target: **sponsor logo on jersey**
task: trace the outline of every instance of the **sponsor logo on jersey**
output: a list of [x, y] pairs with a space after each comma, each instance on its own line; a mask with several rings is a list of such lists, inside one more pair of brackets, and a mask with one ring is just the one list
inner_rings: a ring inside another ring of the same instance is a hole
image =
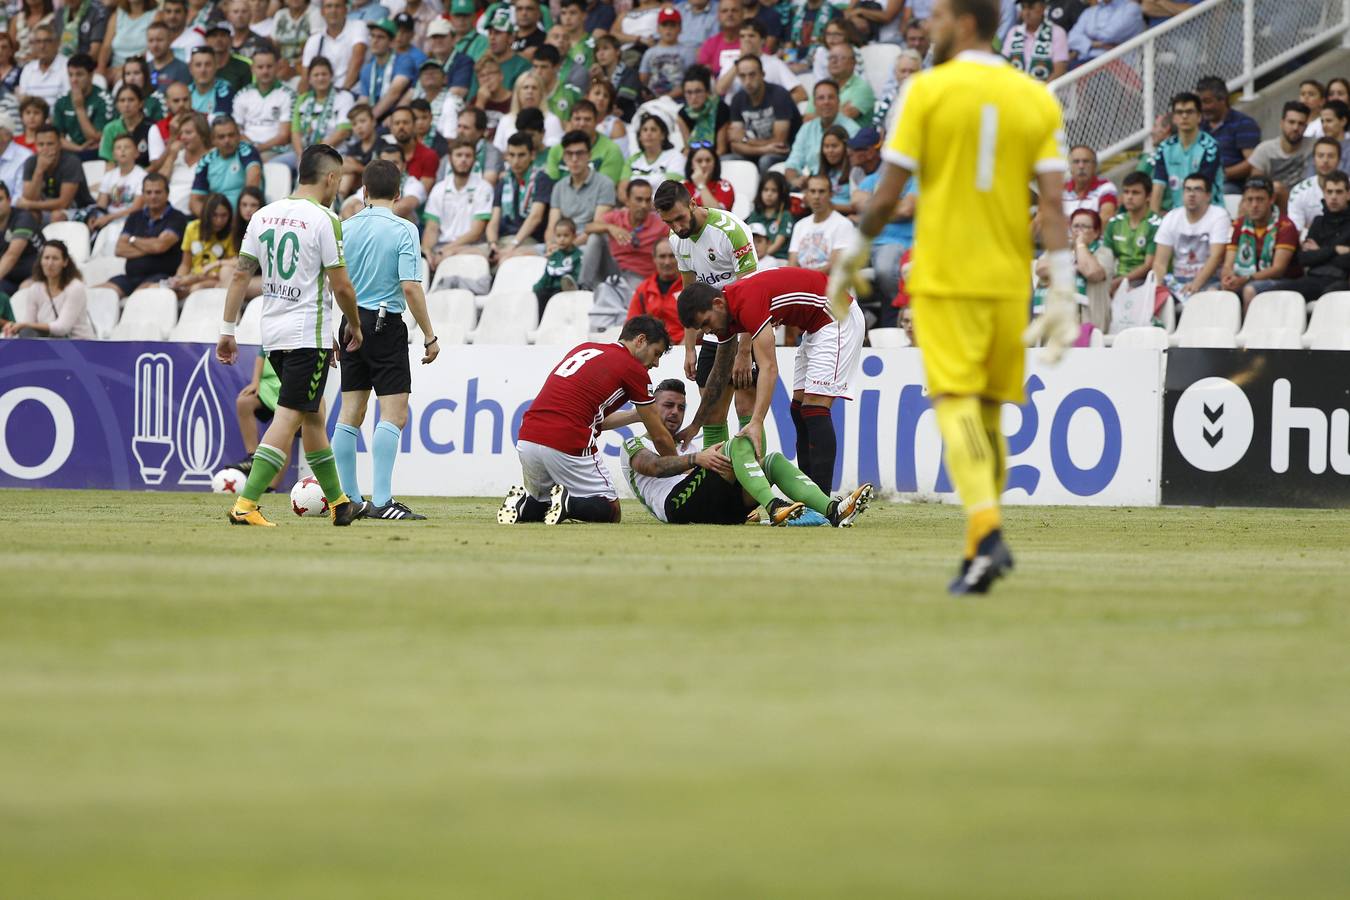
[[749, 254], [753, 251], [753, 244], [746, 244], [741, 247], [734, 250], [734, 257], [739, 260]]
[[698, 273], [697, 280], [703, 283], [714, 285], [720, 282], [733, 279], [735, 276], [735, 272], [724, 272], [726, 273], [706, 274]]
[[707, 256], [710, 263], [716, 263], [716, 255], [715, 251], [710, 247], [707, 252]]

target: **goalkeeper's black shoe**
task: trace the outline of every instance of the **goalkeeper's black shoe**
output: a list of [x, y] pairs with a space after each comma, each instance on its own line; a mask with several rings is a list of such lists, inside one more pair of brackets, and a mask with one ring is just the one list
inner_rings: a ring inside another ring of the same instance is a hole
[[959, 575], [949, 584], [948, 593], [954, 595], [979, 594], [988, 593], [994, 582], [1014, 569], [1014, 561], [1009, 549], [1002, 539], [1001, 530], [995, 530], [981, 540], [974, 558], [963, 561]]
[[332, 521], [334, 526], [349, 526], [357, 517], [360, 505], [355, 503], [348, 499], [345, 499], [332, 507]]
[[366, 518], [384, 520], [426, 520], [426, 516], [415, 513], [402, 503], [391, 498], [389, 502], [382, 506], [374, 506], [369, 500], [364, 504], [362, 517]]

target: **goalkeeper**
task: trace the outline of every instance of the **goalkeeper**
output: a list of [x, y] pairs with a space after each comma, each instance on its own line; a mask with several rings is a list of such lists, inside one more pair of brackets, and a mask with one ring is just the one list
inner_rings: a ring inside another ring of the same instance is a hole
[[[835, 527], [848, 527], [863, 512], [873, 496], [871, 485], [864, 485], [845, 497], [830, 499], [814, 482], [780, 453], [767, 453], [761, 466], [749, 437], [738, 436], [729, 441], [727, 454], [720, 443], [676, 456], [660, 456], [645, 434], [625, 440], [620, 467], [635, 495], [658, 521], [673, 524], [741, 524], [758, 505], [764, 508], [772, 525], [786, 525], [798, 519], [806, 509], [813, 510]], [[677, 379], [665, 379], [653, 391], [655, 408], [673, 439], [679, 431], [686, 415], [685, 383]], [[636, 414], [624, 411], [605, 419], [604, 429], [636, 422]], [[779, 499], [773, 492], [777, 486], [790, 500]], [[703, 403], [710, 402], [705, 392]]]
[[[865, 210], [856, 241], [833, 271], [828, 294], [837, 319], [846, 313], [850, 289], [866, 290], [857, 275], [868, 263], [871, 241], [891, 217], [910, 174], [918, 176], [923, 211], [916, 219], [915, 252], [907, 286], [911, 295], [914, 325], [945, 450], [946, 466], [967, 513], [967, 530], [961, 567], [948, 589], [954, 594], [983, 593], [1014, 564], [1001, 532], [1000, 497], [1005, 484], [1007, 448], [999, 423], [1002, 403], [1023, 403], [1024, 339], [1045, 344], [1047, 359], [1054, 361], [1077, 336], [1073, 266], [1061, 204], [1065, 160], [1061, 108], [1048, 90], [991, 52], [1000, 16], [1000, 0], [936, 0], [929, 23], [937, 66], [910, 78], [897, 102], [900, 112], [883, 152], [884, 165], [879, 183]], [[1027, 329], [1032, 245], [1027, 184], [1037, 181], [1043, 238], [1053, 267], [1045, 314]]]

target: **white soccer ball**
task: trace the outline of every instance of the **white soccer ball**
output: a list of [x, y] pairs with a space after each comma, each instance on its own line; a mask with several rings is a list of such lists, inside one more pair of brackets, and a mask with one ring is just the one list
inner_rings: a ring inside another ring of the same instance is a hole
[[212, 481], [212, 489], [214, 493], [233, 494], [241, 493], [248, 478], [241, 470], [234, 468], [227, 468], [221, 470], [214, 475]]
[[319, 482], [314, 477], [307, 477], [294, 485], [291, 491], [291, 503], [292, 511], [298, 516], [314, 516], [327, 514], [329, 509], [327, 501]]

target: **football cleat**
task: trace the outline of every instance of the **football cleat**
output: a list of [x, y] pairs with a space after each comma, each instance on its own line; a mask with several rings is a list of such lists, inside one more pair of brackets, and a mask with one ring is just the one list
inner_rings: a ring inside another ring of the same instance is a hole
[[362, 502], [358, 517], [382, 520], [426, 520], [426, 516], [412, 512], [405, 504], [391, 498], [390, 502], [382, 506], [375, 506], [369, 501]]
[[874, 490], [872, 483], [864, 483], [847, 496], [831, 500], [828, 517], [831, 525], [835, 527], [851, 527], [856, 519], [863, 513], [870, 503], [873, 497]]
[[338, 527], [349, 526], [357, 517], [359, 505], [349, 500], [345, 500], [332, 506], [331, 511], [333, 525]]
[[797, 527], [815, 527], [828, 526], [832, 523], [826, 517], [808, 508], [803, 510], [799, 516], [786, 523], [788, 526]]
[[497, 523], [503, 525], [508, 525], [517, 523], [524, 507], [527, 495], [523, 487], [519, 486], [512, 486], [497, 513]]
[[1001, 530], [994, 530], [980, 541], [975, 557], [969, 560], [963, 560], [959, 575], [949, 584], [948, 593], [954, 595], [979, 594], [988, 593], [994, 582], [1014, 569], [1014, 561], [1009, 549], [1002, 539]]
[[557, 525], [566, 519], [567, 509], [567, 502], [569, 493], [563, 485], [555, 485], [551, 492], [550, 507], [544, 518], [544, 525]]
[[357, 510], [354, 517], [356, 519], [361, 519], [370, 517], [370, 511], [374, 508], [372, 502], [367, 500], [361, 500], [357, 505]]
[[776, 498], [769, 504], [768, 513], [769, 523], [773, 526], [783, 526], [798, 518], [806, 508], [802, 502], [792, 502]]
[[244, 512], [232, 507], [228, 514], [228, 520], [233, 525], [271, 527], [277, 527], [274, 523], [265, 518], [261, 512], [260, 508], [255, 508]]

